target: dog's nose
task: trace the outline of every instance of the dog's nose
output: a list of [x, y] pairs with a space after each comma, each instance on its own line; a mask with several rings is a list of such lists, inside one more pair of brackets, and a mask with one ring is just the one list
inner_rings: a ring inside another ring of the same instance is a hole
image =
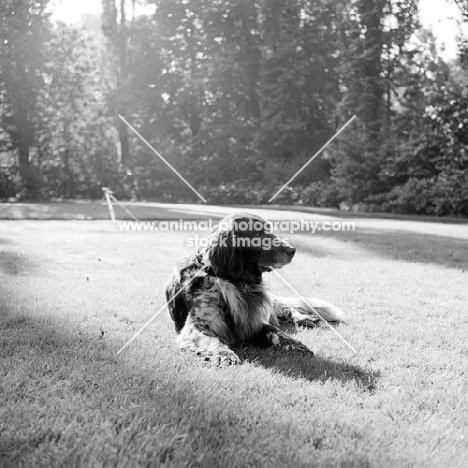
[[290, 252], [288, 252], [291, 257], [293, 257], [294, 256], [296, 252], [296, 248], [292, 247], [291, 246], [289, 251]]

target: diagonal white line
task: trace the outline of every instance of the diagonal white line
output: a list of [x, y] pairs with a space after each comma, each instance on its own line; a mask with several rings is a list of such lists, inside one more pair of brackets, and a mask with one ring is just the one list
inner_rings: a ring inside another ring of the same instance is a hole
[[142, 221], [139, 219], [130, 212], [124, 205], [119, 202], [115, 196], [111, 194], [110, 196], [112, 201], [118, 205], [134, 220], [138, 222]]
[[335, 330], [323, 316], [311, 305], [309, 301], [305, 298], [286, 280], [275, 270], [271, 267], [270, 270], [272, 272], [282, 280], [299, 298], [303, 300], [320, 319], [324, 321], [329, 328], [345, 343], [351, 351], [352, 350], [356, 354], [358, 353], [353, 346]]
[[[136, 332], [132, 338], [126, 342], [124, 346], [117, 352], [117, 356], [133, 341], [137, 338], [150, 323], [159, 315], [166, 306], [166, 303], [140, 328], [140, 330]], [[166, 302], [169, 302], [175, 299], [188, 285], [191, 282], [196, 278], [202, 273], [203, 273], [206, 267], [203, 267], [200, 271], [195, 274], [181, 289]]]
[[119, 118], [143, 141], [166, 165], [182, 180], [183, 180], [188, 187], [205, 203], [208, 203], [203, 197], [171, 164], [155, 149], [148, 142], [132, 125], [128, 123], [126, 119], [119, 114]]
[[278, 196], [280, 192], [284, 190], [310, 163], [340, 134], [356, 117], [356, 115], [354, 115], [333, 137], [314, 154], [311, 159], [304, 164], [277, 192], [271, 198], [268, 202], [269, 203]]

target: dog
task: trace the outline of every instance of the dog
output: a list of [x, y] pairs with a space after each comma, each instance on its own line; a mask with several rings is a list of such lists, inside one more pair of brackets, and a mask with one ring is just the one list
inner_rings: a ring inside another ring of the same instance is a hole
[[267, 293], [261, 275], [274, 269], [278, 269], [290, 263], [297, 250], [287, 242], [274, 235], [269, 228], [269, 223], [260, 217], [249, 214], [235, 214], [223, 219], [195, 254], [183, 258], [166, 287], [166, 300], [171, 317], [174, 322], [179, 348], [193, 352], [216, 365], [240, 364], [240, 359], [230, 347], [242, 344], [252, 344], [262, 346], [271, 346], [285, 350], [313, 354], [309, 348], [286, 333], [283, 329], [291, 325], [313, 327], [319, 322], [313, 309], [318, 309], [321, 316], [329, 322], [341, 322], [345, 317], [340, 309], [324, 301], [310, 298], [306, 300], [276, 297]]

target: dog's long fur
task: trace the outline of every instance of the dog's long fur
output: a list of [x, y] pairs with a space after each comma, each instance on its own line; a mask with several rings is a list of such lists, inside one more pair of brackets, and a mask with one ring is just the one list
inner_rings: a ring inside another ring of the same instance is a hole
[[[210, 237], [207, 247], [199, 249], [197, 253], [182, 259], [166, 288], [166, 298], [171, 316], [174, 321], [180, 347], [194, 352], [206, 359], [217, 364], [235, 364], [241, 362], [230, 347], [244, 342], [312, 353], [307, 347], [281, 330], [280, 326], [292, 325], [315, 326], [319, 320], [308, 304], [299, 299], [270, 296], [265, 289], [262, 280], [262, 274], [273, 268], [280, 268], [292, 260], [296, 249], [268, 232], [266, 220], [252, 215], [240, 214], [225, 218]], [[327, 321], [336, 322], [344, 319], [344, 315], [340, 309], [324, 301], [308, 298], [307, 300]], [[239, 226], [250, 221], [249, 228], [240, 230]], [[243, 238], [250, 242], [238, 242]], [[272, 248], [264, 248], [269, 243]]]

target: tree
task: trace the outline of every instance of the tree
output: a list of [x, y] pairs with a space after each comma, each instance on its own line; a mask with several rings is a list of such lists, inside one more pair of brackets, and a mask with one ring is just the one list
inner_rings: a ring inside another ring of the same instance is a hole
[[[260, 40], [257, 22], [257, 10], [255, 2], [242, 2], [222, 1], [212, 4], [202, 1], [157, 1], [157, 14], [150, 20], [136, 21], [134, 40], [132, 47], [132, 70], [139, 70], [132, 77], [132, 88], [142, 131], [189, 180], [197, 184], [204, 184], [206, 190], [240, 179], [252, 179], [259, 174], [254, 156], [253, 139], [258, 124], [259, 106], [257, 91], [258, 85], [258, 71], [261, 64]], [[146, 165], [158, 179], [166, 179], [159, 186], [172, 183], [172, 175], [150, 155], [144, 160], [145, 149], [137, 153], [140, 167]]]
[[43, 55], [43, 46], [48, 34], [47, 16], [45, 12], [48, 0], [33, 1], [29, 0], [4, 0], [0, 17], [0, 40], [2, 47], [0, 54], [0, 82], [3, 90], [1, 94], [3, 107], [0, 125], [8, 133], [14, 148], [17, 152], [20, 171], [27, 197], [34, 197], [38, 195], [39, 183], [31, 166], [31, 148], [35, 146], [37, 129], [40, 123], [37, 113], [38, 98], [42, 84], [42, 74], [44, 62]]
[[130, 151], [129, 141], [127, 125], [124, 122], [117, 118], [117, 114], [124, 114], [128, 109], [129, 97], [128, 80], [129, 76], [128, 59], [128, 35], [126, 13], [126, 0], [120, 0], [120, 14], [119, 21], [117, 20], [118, 12], [116, 4], [116, 0], [102, 0], [102, 30], [107, 40], [106, 44], [108, 55], [107, 64], [109, 81], [112, 85], [113, 91], [110, 97], [112, 107], [116, 114], [117, 127], [119, 136], [121, 156], [121, 163], [125, 166], [129, 165]]
[[[340, 10], [341, 50], [340, 72], [342, 79], [342, 98], [339, 108], [343, 121], [355, 112], [360, 119], [353, 124], [354, 131], [348, 133], [334, 161], [333, 173], [339, 193], [339, 198], [352, 204], [365, 201], [390, 190], [394, 183], [389, 176], [392, 172], [389, 165], [398, 150], [398, 140], [395, 119], [404, 120], [395, 109], [401, 108], [399, 90], [409, 87], [412, 92], [417, 92], [419, 84], [411, 71], [411, 47], [408, 43], [419, 25], [416, 18], [418, 4], [413, 0], [394, 0], [387, 2], [380, 0], [361, 0], [355, 3], [346, 2]], [[422, 109], [418, 106], [419, 117], [413, 115], [402, 123], [402, 128], [406, 128], [422, 118]]]
[[382, 56], [384, 40], [383, 29], [384, 6], [387, 0], [360, 0], [358, 4], [358, 9], [364, 34], [362, 63], [364, 82], [362, 100], [362, 119], [364, 124], [366, 135], [365, 140], [366, 144], [365, 148], [366, 158], [375, 158], [376, 154], [379, 150], [382, 125], [382, 108], [384, 91], [383, 89], [381, 76], [382, 70]]
[[41, 155], [38, 165], [42, 180], [42, 194], [47, 197], [51, 196], [73, 198], [87, 196], [101, 196], [101, 186], [111, 186], [117, 190], [122, 184], [117, 180], [118, 166], [116, 147], [118, 139], [112, 124], [114, 117], [109, 115], [102, 97], [103, 93], [100, 60], [104, 50], [92, 33], [58, 23], [53, 29], [49, 41], [45, 44], [44, 85], [40, 92], [39, 109], [43, 124], [38, 135], [38, 142]]
[[[331, 135], [335, 127], [335, 103], [339, 93], [339, 81], [336, 73], [337, 35], [334, 4], [326, 1], [310, 2], [295, 0], [285, 2], [274, 0], [264, 0], [262, 12], [263, 60], [259, 86], [261, 99], [261, 127], [256, 139], [259, 151], [266, 162], [265, 179], [281, 183], [294, 165], [301, 166]], [[295, 183], [310, 182], [327, 176], [326, 163], [314, 162], [315, 170], [307, 169]]]

